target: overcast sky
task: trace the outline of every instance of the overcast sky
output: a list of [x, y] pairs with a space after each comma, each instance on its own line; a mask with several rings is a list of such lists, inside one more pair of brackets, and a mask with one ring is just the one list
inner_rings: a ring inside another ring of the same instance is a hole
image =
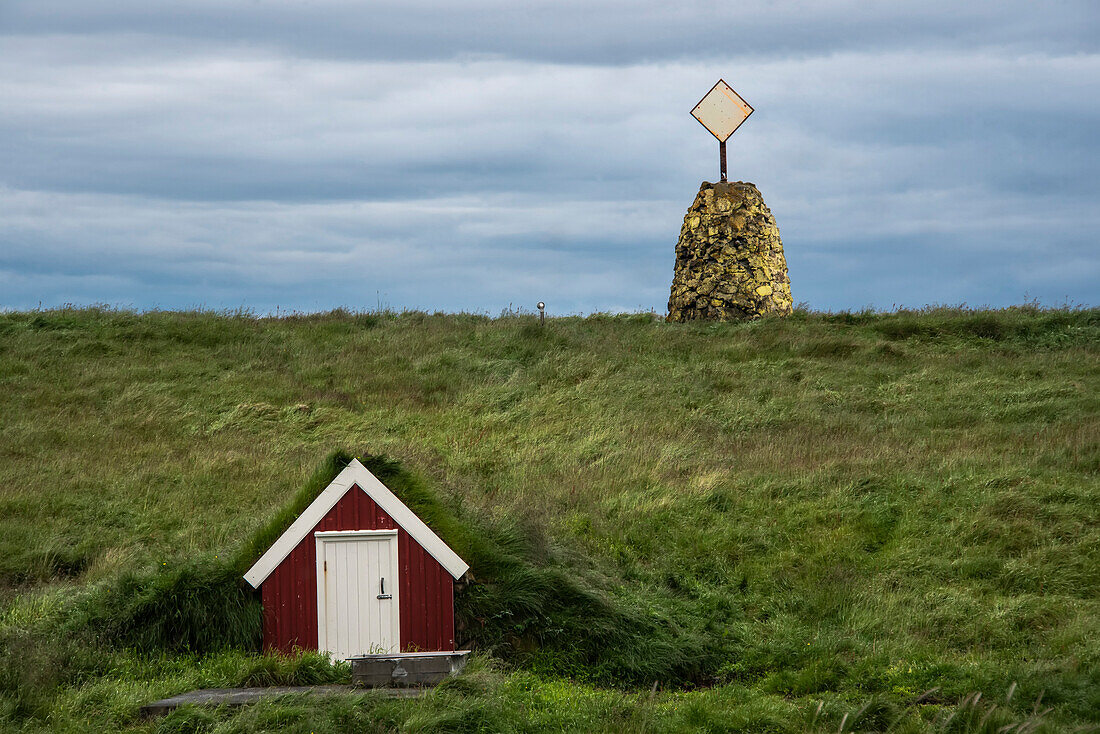
[[954, 304], [1005, 306], [1035, 299], [1046, 305], [1100, 303], [1100, 4], [1095, 0], [918, 0], [598, 2], [270, 0], [0, 0], [0, 309], [99, 303], [136, 308], [245, 308], [258, 311], [388, 307], [491, 313], [546, 301], [550, 313], [666, 309], [679, 227], [701, 181], [717, 179], [717, 143], [688, 113], [720, 76], [757, 110], [729, 141], [730, 178], [757, 183], [780, 226], [796, 301], [827, 310]]

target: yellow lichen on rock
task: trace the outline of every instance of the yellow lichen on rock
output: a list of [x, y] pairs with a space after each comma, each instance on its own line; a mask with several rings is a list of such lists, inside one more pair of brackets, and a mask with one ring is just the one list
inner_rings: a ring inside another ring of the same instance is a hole
[[767, 314], [790, 314], [793, 305], [787, 268], [777, 225], [756, 187], [750, 183], [703, 183], [685, 219], [676, 248], [676, 266], [670, 295], [668, 321], [683, 321], [699, 319], [726, 320], [752, 318]]

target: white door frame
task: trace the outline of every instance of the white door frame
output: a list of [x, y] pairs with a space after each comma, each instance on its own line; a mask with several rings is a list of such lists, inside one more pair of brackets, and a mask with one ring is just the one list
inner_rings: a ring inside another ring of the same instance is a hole
[[392, 591], [388, 586], [386, 592], [392, 595], [391, 613], [395, 649], [387, 652], [399, 652], [400, 645], [399, 582], [399, 570], [397, 537], [398, 530], [319, 531], [314, 533], [316, 545], [317, 629], [317, 649], [322, 652], [326, 652], [327, 637], [326, 624], [325, 573], [324, 569], [325, 555], [324, 543], [343, 542], [365, 539], [379, 540], [392, 538], [391, 567], [389, 576], [392, 580]]

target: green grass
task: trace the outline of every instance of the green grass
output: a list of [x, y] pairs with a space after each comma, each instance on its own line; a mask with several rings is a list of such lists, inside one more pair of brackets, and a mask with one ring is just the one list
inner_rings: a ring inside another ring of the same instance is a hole
[[[929, 309], [921, 312], [816, 314], [738, 324], [668, 325], [645, 314], [552, 319], [542, 329], [534, 317], [333, 312], [292, 318], [89, 309], [0, 314], [0, 668], [0, 726], [16, 730], [253, 731], [601, 731], [993, 731], [1008, 725], [1060, 732], [1100, 721], [1100, 311], [1019, 307], [1005, 310]], [[186, 711], [157, 723], [137, 720], [140, 703], [194, 687], [268, 680], [318, 682], [347, 676], [312, 657], [292, 661], [255, 654], [256, 605], [234, 580], [242, 567], [335, 470], [335, 449], [393, 459], [377, 470], [471, 562], [474, 580], [458, 597], [459, 634], [485, 652], [474, 672], [421, 701], [281, 702], [238, 712]]]

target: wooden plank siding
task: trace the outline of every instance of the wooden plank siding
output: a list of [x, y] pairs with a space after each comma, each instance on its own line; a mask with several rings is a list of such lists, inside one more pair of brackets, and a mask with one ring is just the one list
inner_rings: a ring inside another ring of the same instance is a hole
[[264, 649], [290, 653], [296, 648], [317, 650], [317, 584], [315, 531], [332, 531], [398, 529], [400, 647], [402, 651], [454, 651], [453, 578], [439, 563], [399, 526], [357, 485], [353, 485], [262, 583]]

